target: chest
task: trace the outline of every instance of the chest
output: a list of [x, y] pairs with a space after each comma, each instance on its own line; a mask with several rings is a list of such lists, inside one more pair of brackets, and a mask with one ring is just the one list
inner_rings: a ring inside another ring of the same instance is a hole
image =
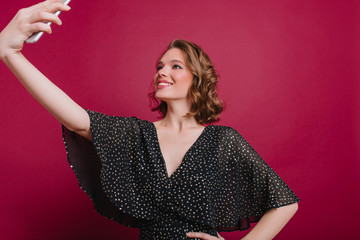
[[176, 134], [164, 131], [158, 130], [157, 133], [157, 137], [161, 153], [166, 166], [168, 176], [171, 176], [181, 164], [186, 154], [199, 138], [203, 134], [203, 129], [199, 129], [192, 131], [185, 134]]

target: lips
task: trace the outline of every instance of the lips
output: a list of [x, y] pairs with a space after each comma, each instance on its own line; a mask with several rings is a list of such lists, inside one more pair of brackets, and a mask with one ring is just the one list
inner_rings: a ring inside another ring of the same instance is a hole
[[157, 84], [158, 82], [158, 86], [160, 83], [170, 84], [173, 85], [173, 83], [165, 80], [158, 80]]
[[169, 87], [173, 85], [174, 84], [168, 81], [163, 80], [159, 80], [157, 84], [157, 88], [159, 89]]

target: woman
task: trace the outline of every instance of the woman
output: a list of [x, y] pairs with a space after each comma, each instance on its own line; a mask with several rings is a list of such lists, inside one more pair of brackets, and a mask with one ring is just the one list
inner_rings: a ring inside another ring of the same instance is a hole
[[162, 115], [162, 120], [151, 122], [134, 117], [112, 116], [82, 108], [78, 105], [27, 61], [21, 53], [24, 41], [35, 32], [42, 31], [51, 33], [51, 27], [41, 22], [43, 20], [61, 24], [60, 19], [52, 13], [58, 10], [67, 12], [70, 8], [55, 0], [48, 0], [25, 9], [21, 9], [0, 34], [0, 57], [34, 98], [41, 104], [62, 124], [63, 136], [69, 162], [75, 172], [81, 187], [91, 198], [97, 211], [101, 214], [124, 225], [140, 228], [140, 239], [223, 239], [217, 232], [249, 229], [251, 222], [259, 222], [243, 239], [272, 239], [285, 225], [296, 212], [300, 200], [282, 180], [261, 158], [256, 152], [236, 130], [228, 126], [202, 125], [217, 121], [222, 109], [222, 104], [216, 93], [217, 78], [210, 59], [196, 44], [183, 40], [174, 40], [157, 61], [157, 71], [154, 78], [154, 91], [151, 95], [161, 103], [152, 110], [158, 110]]

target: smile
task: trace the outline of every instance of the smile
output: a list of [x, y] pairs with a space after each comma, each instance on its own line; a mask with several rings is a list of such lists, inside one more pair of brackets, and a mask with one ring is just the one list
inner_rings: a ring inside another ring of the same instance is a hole
[[173, 85], [174, 84], [166, 83], [160, 83], [156, 86], [158, 86], [158, 89], [169, 87]]

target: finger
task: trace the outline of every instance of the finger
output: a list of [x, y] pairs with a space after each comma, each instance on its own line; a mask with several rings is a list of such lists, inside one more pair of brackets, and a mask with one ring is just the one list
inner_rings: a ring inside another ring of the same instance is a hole
[[30, 21], [30, 24], [33, 23], [41, 21], [44, 21], [53, 22], [59, 25], [62, 25], [62, 22], [59, 17], [52, 13], [41, 11], [42, 12], [38, 12]]
[[29, 29], [31, 33], [36, 32], [43, 31], [41, 32], [46, 32], [50, 34], [52, 33], [52, 31], [50, 25], [46, 23], [40, 22], [38, 22], [30, 25], [30, 29]]
[[39, 3], [31, 6], [27, 8], [26, 9], [31, 11], [36, 10], [42, 7], [44, 7], [50, 4], [51, 3], [57, 2], [61, 2], [61, 0], [46, 0], [44, 1]]
[[37, 12], [35, 11], [43, 11], [47, 12], [54, 13], [57, 11], [69, 11], [70, 9], [71, 8], [60, 1], [62, 0], [49, 0], [33, 6], [34, 8], [30, 10]]
[[[33, 23], [41, 21], [45, 21], [47, 20], [55, 23], [61, 25], [61, 21], [59, 17], [57, 17], [54, 13], [58, 11], [69, 11], [70, 7], [66, 6], [62, 2], [58, 2], [62, 0], [49, 0], [33, 6], [29, 8], [22, 9], [21, 12], [22, 17], [26, 22]], [[48, 14], [53, 14], [53, 17], [52, 15]]]
[[188, 237], [193, 238], [198, 238], [206, 240], [218, 240], [218, 238], [208, 234], [201, 232], [188, 232], [187, 235]]
[[60, 1], [60, 2], [58, 1], [54, 1], [56, 2], [50, 2], [48, 5], [44, 6], [44, 10], [50, 12], [55, 13], [57, 11], [69, 11], [70, 9], [71, 8], [67, 5], [66, 5]]

